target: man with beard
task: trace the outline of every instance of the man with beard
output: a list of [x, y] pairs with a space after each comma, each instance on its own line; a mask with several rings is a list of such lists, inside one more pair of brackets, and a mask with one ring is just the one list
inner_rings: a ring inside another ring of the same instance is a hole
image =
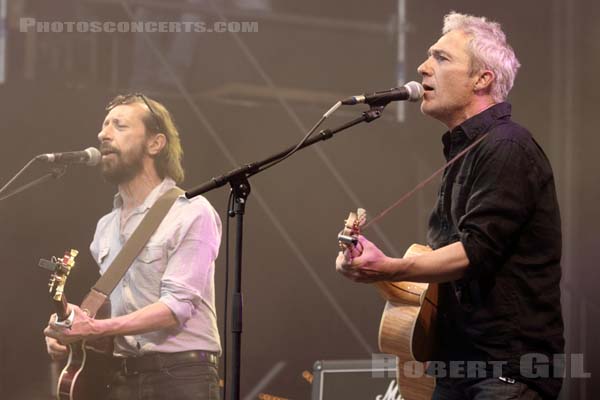
[[[217, 360], [221, 350], [214, 301], [214, 264], [220, 244], [221, 224], [218, 214], [202, 195], [189, 200], [182, 195], [176, 201], [110, 296], [111, 304], [111, 319], [91, 319], [76, 305], [68, 305], [75, 315], [70, 327], [63, 326], [52, 317], [45, 331], [48, 352], [53, 359], [64, 358], [67, 352], [65, 345], [77, 341], [114, 336], [114, 357], [118, 366], [110, 386], [109, 400], [136, 399], [141, 392], [145, 399], [219, 399]], [[116, 97], [110, 104], [99, 135], [102, 173], [105, 179], [118, 187], [113, 210], [99, 220], [90, 250], [100, 269], [103, 274], [156, 200], [183, 180], [184, 172], [181, 165], [182, 151], [178, 133], [170, 114], [163, 105], [140, 94]]]
[[562, 353], [564, 344], [560, 299], [561, 226], [552, 170], [545, 154], [527, 130], [511, 120], [511, 105], [505, 101], [514, 81], [519, 63], [499, 24], [474, 16], [450, 13], [445, 17], [442, 37], [429, 48], [427, 59], [418, 67], [425, 91], [421, 107], [423, 113], [440, 121], [448, 128], [442, 138], [445, 158], [449, 161], [473, 144], [469, 152], [444, 171], [436, 205], [429, 220], [428, 243], [433, 251], [416, 257], [390, 258], [361, 235], [355, 254], [339, 254], [335, 265], [341, 274], [357, 282], [390, 281], [439, 282], [437, 331], [440, 344], [434, 359], [439, 361], [434, 399], [553, 399], [558, 396], [562, 382], [559, 362], [553, 366], [554, 356]]

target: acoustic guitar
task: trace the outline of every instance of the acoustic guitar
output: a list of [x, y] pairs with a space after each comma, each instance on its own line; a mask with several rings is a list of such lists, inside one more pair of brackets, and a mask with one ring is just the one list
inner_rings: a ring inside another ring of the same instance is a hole
[[[397, 382], [403, 399], [410, 400], [430, 400], [435, 384], [434, 378], [425, 374], [426, 362], [432, 360], [436, 344], [436, 323], [438, 292], [438, 285], [424, 283], [381, 281], [373, 284], [386, 301], [379, 328], [379, 350], [385, 353], [396, 355], [397, 359]], [[366, 221], [366, 211], [360, 207], [356, 213], [350, 212], [342, 231], [338, 236], [338, 241], [342, 250], [348, 254], [356, 254], [362, 251], [357, 245], [361, 227]], [[412, 244], [403, 257], [413, 257], [432, 251], [427, 245]]]
[[[69, 354], [67, 363], [60, 374], [57, 385], [56, 400], [98, 400], [105, 399], [107, 394], [111, 368], [110, 368], [112, 348], [112, 338], [107, 338], [89, 343], [85, 341], [76, 342], [68, 345]], [[66, 282], [71, 270], [75, 265], [75, 261], [78, 251], [73, 249], [65, 252], [62, 258], [53, 257], [49, 260], [40, 259], [39, 266], [52, 272], [49, 284], [49, 291], [56, 309], [57, 321], [65, 323], [69, 318], [70, 312], [64, 291]]]

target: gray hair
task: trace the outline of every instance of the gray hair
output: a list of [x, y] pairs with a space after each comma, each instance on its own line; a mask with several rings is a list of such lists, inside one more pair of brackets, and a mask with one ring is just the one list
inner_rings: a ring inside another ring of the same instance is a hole
[[456, 30], [460, 30], [471, 37], [467, 47], [471, 57], [471, 73], [475, 73], [485, 69], [493, 71], [496, 82], [492, 82], [490, 94], [495, 102], [504, 101], [512, 87], [520, 64], [512, 48], [506, 41], [506, 36], [497, 22], [489, 21], [484, 17], [478, 17], [457, 13], [453, 11], [444, 17], [443, 34]]

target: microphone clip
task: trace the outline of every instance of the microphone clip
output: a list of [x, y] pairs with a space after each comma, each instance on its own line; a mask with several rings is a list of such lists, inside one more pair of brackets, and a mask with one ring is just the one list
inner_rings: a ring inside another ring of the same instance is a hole
[[384, 104], [378, 105], [380, 104], [371, 104], [369, 110], [363, 112], [363, 114], [365, 118], [365, 122], [369, 123], [381, 117], [383, 110], [388, 103], [389, 105], [389, 101]]
[[56, 179], [60, 178], [66, 174], [68, 165], [66, 164], [59, 164], [52, 167], [50, 173], [52, 177], [52, 178]]

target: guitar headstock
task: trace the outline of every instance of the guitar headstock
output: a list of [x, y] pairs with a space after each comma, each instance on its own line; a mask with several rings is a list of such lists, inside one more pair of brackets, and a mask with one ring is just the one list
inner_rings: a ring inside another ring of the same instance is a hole
[[65, 284], [71, 270], [75, 265], [75, 259], [78, 254], [78, 250], [72, 249], [65, 251], [65, 252], [62, 258], [53, 257], [49, 260], [41, 259], [38, 265], [43, 268], [50, 270], [52, 273], [48, 286], [49, 286], [49, 292], [54, 300], [58, 302], [62, 302], [64, 293]]
[[354, 212], [350, 212], [348, 217], [345, 221], [344, 227], [342, 231], [338, 234], [338, 243], [343, 252], [345, 250], [353, 249], [356, 245], [358, 241], [358, 235], [360, 234], [360, 230], [366, 221], [367, 216], [366, 209], [358, 208], [356, 213]]

